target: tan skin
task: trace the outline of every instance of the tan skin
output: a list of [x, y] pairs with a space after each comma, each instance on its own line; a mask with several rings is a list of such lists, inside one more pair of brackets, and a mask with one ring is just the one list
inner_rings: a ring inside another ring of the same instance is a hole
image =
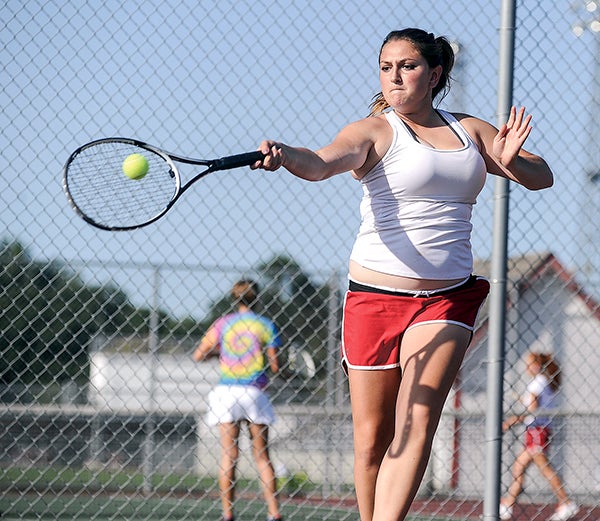
[[[512, 476], [513, 480], [508, 490], [507, 496], [501, 502], [508, 507], [513, 507], [518, 497], [523, 490], [524, 481], [527, 468], [533, 463], [537, 466], [543, 476], [549, 483], [557, 499], [559, 506], [570, 501], [564, 488], [562, 481], [552, 466], [545, 453], [541, 451], [531, 451], [524, 447], [520, 454], [516, 458], [512, 468]], [[539, 363], [531, 357], [527, 359], [527, 372], [533, 377], [540, 373], [542, 369]], [[508, 418], [503, 424], [503, 430], [505, 432], [515, 425], [522, 423], [525, 419], [526, 415], [519, 415]], [[532, 397], [531, 402], [527, 407], [528, 413], [534, 414], [539, 405], [537, 397]]]
[[[237, 462], [239, 458], [239, 438], [241, 430], [241, 422], [219, 424], [221, 455], [219, 471], [219, 484], [223, 514], [228, 518], [232, 517], [235, 494], [235, 477]], [[269, 455], [268, 444], [268, 426], [248, 422], [248, 427], [252, 448], [253, 457], [259, 474], [262, 490], [267, 506], [269, 518], [281, 518], [276, 494], [277, 490], [275, 472]], [[215, 336], [209, 330], [197, 347], [192, 356], [194, 360], [198, 362], [212, 356], [219, 356], [219, 345]], [[276, 348], [268, 347], [266, 351], [269, 365], [273, 375], [279, 371], [279, 365]], [[249, 307], [240, 303], [237, 310], [242, 313], [249, 311]]]
[[[464, 327], [448, 324], [428, 324], [410, 329], [404, 334], [401, 345], [401, 369], [366, 371], [349, 369], [349, 379], [354, 429], [355, 463], [354, 467], [355, 487], [362, 521], [397, 521], [405, 518], [424, 474], [433, 439], [445, 400], [455, 378], [472, 335]], [[309, 181], [321, 181], [349, 170], [355, 179], [361, 179], [379, 162], [391, 144], [393, 132], [383, 114], [351, 123], [341, 130], [332, 143], [315, 151], [265, 139], [258, 148], [266, 157], [251, 167], [274, 171], [282, 166], [296, 176]], [[380, 60], [380, 78], [381, 90], [388, 104], [425, 145], [444, 150], [458, 149], [465, 146], [441, 119], [433, 107], [432, 90], [439, 80], [442, 72], [441, 66], [431, 68], [415, 47], [407, 40], [390, 40], [382, 49]], [[521, 149], [531, 130], [531, 116], [513, 106], [508, 121], [499, 130], [483, 120], [464, 114], [454, 114], [479, 147], [489, 173], [510, 179], [532, 190], [550, 187], [553, 182], [553, 174], [543, 158]], [[445, 287], [458, 283], [461, 279], [439, 280], [415, 279], [376, 272], [350, 261], [349, 272], [352, 279], [362, 283], [411, 290], [427, 290]]]

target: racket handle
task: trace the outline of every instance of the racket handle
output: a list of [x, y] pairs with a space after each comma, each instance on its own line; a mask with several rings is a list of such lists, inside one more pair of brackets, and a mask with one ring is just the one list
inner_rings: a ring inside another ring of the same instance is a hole
[[214, 160], [211, 166], [211, 171], [220, 170], [231, 169], [244, 166], [248, 166], [258, 161], [262, 160], [265, 156], [262, 152], [258, 151], [229, 156], [224, 157]]

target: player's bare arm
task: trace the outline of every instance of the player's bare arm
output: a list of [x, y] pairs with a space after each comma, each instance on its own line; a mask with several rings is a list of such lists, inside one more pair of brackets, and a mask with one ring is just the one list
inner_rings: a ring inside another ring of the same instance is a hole
[[507, 178], [518, 183], [531, 190], [538, 190], [550, 187], [553, 183], [553, 174], [547, 163], [540, 157], [522, 148], [532, 129], [530, 125], [531, 115], [525, 116], [525, 109], [512, 107], [509, 119], [500, 129], [481, 119], [466, 115], [456, 115], [459, 120], [476, 142], [485, 161], [487, 170], [491, 174]]
[[332, 143], [316, 151], [312, 151], [305, 148], [292, 147], [286, 144], [267, 140], [262, 142], [259, 149], [266, 156], [261, 162], [256, 164], [251, 168], [262, 168], [266, 170], [275, 170], [282, 166], [296, 176], [309, 181], [320, 181], [341, 173], [351, 171], [355, 177], [359, 178], [369, 169], [369, 163], [378, 161], [376, 143], [380, 137], [382, 123], [376, 118], [367, 118], [350, 124], [340, 131]]

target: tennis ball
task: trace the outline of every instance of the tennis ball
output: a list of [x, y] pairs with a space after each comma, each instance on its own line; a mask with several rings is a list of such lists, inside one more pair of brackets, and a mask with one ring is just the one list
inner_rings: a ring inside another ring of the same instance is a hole
[[142, 179], [148, 172], [149, 166], [147, 159], [143, 155], [138, 153], [135, 153], [130, 155], [124, 160], [122, 165], [122, 169], [125, 175], [131, 179], [138, 180]]

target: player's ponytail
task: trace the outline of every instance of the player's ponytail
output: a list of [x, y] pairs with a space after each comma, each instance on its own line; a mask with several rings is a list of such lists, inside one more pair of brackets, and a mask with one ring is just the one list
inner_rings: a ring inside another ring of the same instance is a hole
[[439, 49], [440, 60], [440, 64], [442, 67], [442, 73], [440, 79], [437, 84], [433, 89], [432, 96], [434, 100], [441, 92], [440, 102], [447, 95], [450, 89], [451, 77], [450, 73], [454, 65], [455, 59], [454, 51], [449, 41], [445, 37], [441, 36], [434, 39]]

